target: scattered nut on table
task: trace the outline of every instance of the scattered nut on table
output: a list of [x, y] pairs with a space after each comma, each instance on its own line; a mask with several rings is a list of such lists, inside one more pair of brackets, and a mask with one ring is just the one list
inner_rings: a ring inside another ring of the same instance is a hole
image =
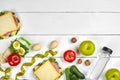
[[78, 54], [80, 54], [80, 52], [78, 48], [76, 48], [77, 55]]
[[91, 64], [90, 60], [86, 60], [85, 63], [86, 66], [89, 66]]
[[57, 42], [59, 41], [55, 40], [51, 42], [50, 45], [50, 49], [53, 49], [57, 47], [59, 43]]
[[77, 42], [77, 40], [74, 36], [71, 40], [72, 44], [73, 43]]
[[78, 64], [81, 64], [82, 63], [82, 59], [80, 59], [82, 58], [78, 59]]
[[38, 43], [37, 43], [32, 46], [32, 50], [37, 51], [41, 49], [41, 45]]

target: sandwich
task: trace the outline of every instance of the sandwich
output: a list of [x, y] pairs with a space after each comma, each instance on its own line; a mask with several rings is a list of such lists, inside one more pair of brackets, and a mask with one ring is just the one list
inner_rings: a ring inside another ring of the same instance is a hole
[[12, 36], [16, 35], [20, 28], [20, 22], [16, 15], [15, 14], [15, 13], [8, 11], [4, 11], [6, 12], [1, 12], [0, 15], [0, 39], [6, 39], [10, 37], [11, 36]]
[[49, 58], [51, 59], [45, 60], [41, 63], [40, 63], [33, 68], [33, 72], [37, 79], [38, 80], [58, 80], [62, 74], [62, 71], [57, 62], [54, 58]]

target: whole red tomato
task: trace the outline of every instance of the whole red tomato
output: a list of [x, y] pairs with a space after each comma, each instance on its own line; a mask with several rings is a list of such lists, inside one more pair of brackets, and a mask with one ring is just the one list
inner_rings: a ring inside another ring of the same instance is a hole
[[9, 55], [7, 60], [10, 66], [16, 66], [21, 62], [21, 58], [19, 54], [15, 53], [11, 53], [11, 55]]
[[71, 63], [72, 62], [76, 59], [76, 53], [72, 50], [68, 50], [64, 52], [64, 60]]

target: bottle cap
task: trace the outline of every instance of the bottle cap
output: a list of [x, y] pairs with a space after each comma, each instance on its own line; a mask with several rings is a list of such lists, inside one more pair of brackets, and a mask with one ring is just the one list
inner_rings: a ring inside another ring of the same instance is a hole
[[103, 47], [102, 50], [107, 52], [111, 54], [112, 54], [113, 51], [109, 48], [107, 47]]

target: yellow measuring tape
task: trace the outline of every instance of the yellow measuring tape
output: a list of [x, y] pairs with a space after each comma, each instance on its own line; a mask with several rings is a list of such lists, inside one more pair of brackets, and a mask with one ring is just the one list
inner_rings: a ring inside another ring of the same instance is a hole
[[19, 76], [23, 76], [25, 74], [25, 70], [24, 67], [27, 66], [32, 66], [35, 62], [37, 57], [38, 58], [44, 58], [48, 56], [50, 54], [53, 56], [57, 54], [56, 50], [55, 52], [51, 50], [49, 50], [47, 51], [43, 54], [37, 54], [32, 57], [31, 62], [27, 62], [23, 63], [20, 70], [22, 71], [20, 73], [19, 71], [16, 75], [15, 80], [19, 80], [18, 77]]
[[10, 78], [10, 74], [9, 73], [11, 70], [11, 68], [9, 67], [4, 70], [0, 67], [0, 72], [4, 72], [5, 75], [0, 78], [0, 80], [9, 80]]

